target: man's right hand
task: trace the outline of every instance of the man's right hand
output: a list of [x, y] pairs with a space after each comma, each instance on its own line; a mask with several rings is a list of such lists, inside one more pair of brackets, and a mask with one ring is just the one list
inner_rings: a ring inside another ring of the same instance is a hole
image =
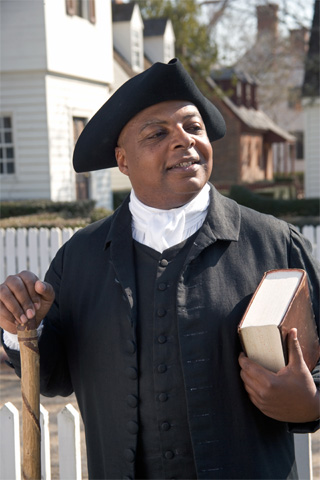
[[8, 276], [4, 283], [0, 285], [0, 327], [11, 333], [17, 333], [17, 325], [26, 323], [31, 319], [35, 317], [38, 326], [49, 310], [54, 300], [55, 294], [52, 286], [48, 283], [40, 281], [36, 275], [31, 272], [24, 271], [16, 275]]

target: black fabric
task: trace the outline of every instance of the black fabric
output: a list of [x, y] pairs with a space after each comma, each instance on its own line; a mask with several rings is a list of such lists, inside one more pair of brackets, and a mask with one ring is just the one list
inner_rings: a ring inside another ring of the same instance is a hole
[[160, 102], [172, 100], [191, 101], [198, 109], [205, 124], [208, 136], [211, 142], [222, 138], [225, 134], [226, 129], [224, 119], [216, 107], [202, 94], [178, 59], [173, 59], [167, 64], [157, 62], [148, 69], [125, 82], [108, 100], [92, 118], [85, 127], [75, 146], [73, 158], [73, 164], [76, 172], [83, 172], [97, 170], [116, 166], [115, 149], [121, 131], [131, 118], [144, 109]]
[[197, 479], [189, 429], [184, 383], [181, 363], [176, 313], [176, 292], [175, 287], [192, 239], [166, 250], [162, 254], [135, 241], [135, 255], [137, 278], [138, 313], [137, 326], [139, 377], [139, 429], [136, 468], [136, 479]]
[[[319, 326], [319, 267], [313, 256], [310, 244], [289, 224], [240, 206], [221, 195], [212, 186], [208, 215], [193, 241], [176, 285], [176, 312], [189, 425], [198, 479], [277, 479], [296, 478], [293, 435], [288, 432], [288, 424], [270, 419], [261, 413], [250, 401], [240, 377], [238, 358], [241, 348], [237, 332], [237, 325], [265, 271], [276, 268], [303, 268], [307, 271], [316, 321]], [[112, 216], [79, 231], [59, 250], [46, 276], [56, 292], [56, 299], [45, 320], [39, 344], [42, 394], [50, 396], [75, 392], [85, 427], [89, 475], [90, 479], [117, 479], [134, 477], [139, 421], [137, 400], [139, 371], [136, 328], [138, 311], [131, 220], [127, 199]], [[295, 429], [315, 431], [320, 422], [309, 424], [291, 425]], [[19, 358], [9, 353], [11, 362], [19, 370]], [[319, 369], [312, 373], [316, 382], [319, 377]]]

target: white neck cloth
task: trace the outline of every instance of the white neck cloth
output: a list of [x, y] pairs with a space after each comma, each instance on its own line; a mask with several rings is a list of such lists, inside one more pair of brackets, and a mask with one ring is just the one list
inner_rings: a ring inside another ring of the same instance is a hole
[[132, 234], [134, 239], [140, 243], [148, 246], [161, 253], [166, 249], [178, 244], [188, 238], [202, 226], [206, 216], [209, 204], [209, 194], [210, 188], [207, 183], [197, 196], [191, 201], [181, 207], [168, 210], [163, 210], [150, 207], [142, 203], [136, 196], [133, 190], [131, 192], [129, 206], [130, 211], [132, 215]]

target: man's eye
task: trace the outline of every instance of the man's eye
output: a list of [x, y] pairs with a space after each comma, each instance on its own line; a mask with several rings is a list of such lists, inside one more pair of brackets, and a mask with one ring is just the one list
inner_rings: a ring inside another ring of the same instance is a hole
[[203, 131], [203, 127], [201, 125], [197, 124], [193, 124], [186, 128], [186, 130], [194, 133], [201, 132]]
[[154, 132], [153, 132], [148, 135], [148, 139], [151, 139], [158, 138], [165, 134], [166, 133], [162, 130]]

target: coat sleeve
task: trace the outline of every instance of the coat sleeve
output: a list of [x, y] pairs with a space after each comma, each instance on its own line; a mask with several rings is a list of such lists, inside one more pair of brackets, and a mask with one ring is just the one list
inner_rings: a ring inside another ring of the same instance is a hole
[[[290, 230], [291, 242], [289, 256], [289, 268], [302, 268], [307, 271], [311, 299], [312, 301], [315, 318], [319, 336], [320, 329], [319, 326], [319, 303], [320, 281], [320, 265], [312, 253], [312, 246], [309, 241], [302, 236], [295, 228], [290, 226]], [[312, 433], [320, 428], [320, 418], [319, 420], [302, 424], [296, 424], [294, 423], [288, 424], [289, 431], [293, 433]], [[318, 389], [320, 389], [320, 358], [312, 373], [313, 379]]]

